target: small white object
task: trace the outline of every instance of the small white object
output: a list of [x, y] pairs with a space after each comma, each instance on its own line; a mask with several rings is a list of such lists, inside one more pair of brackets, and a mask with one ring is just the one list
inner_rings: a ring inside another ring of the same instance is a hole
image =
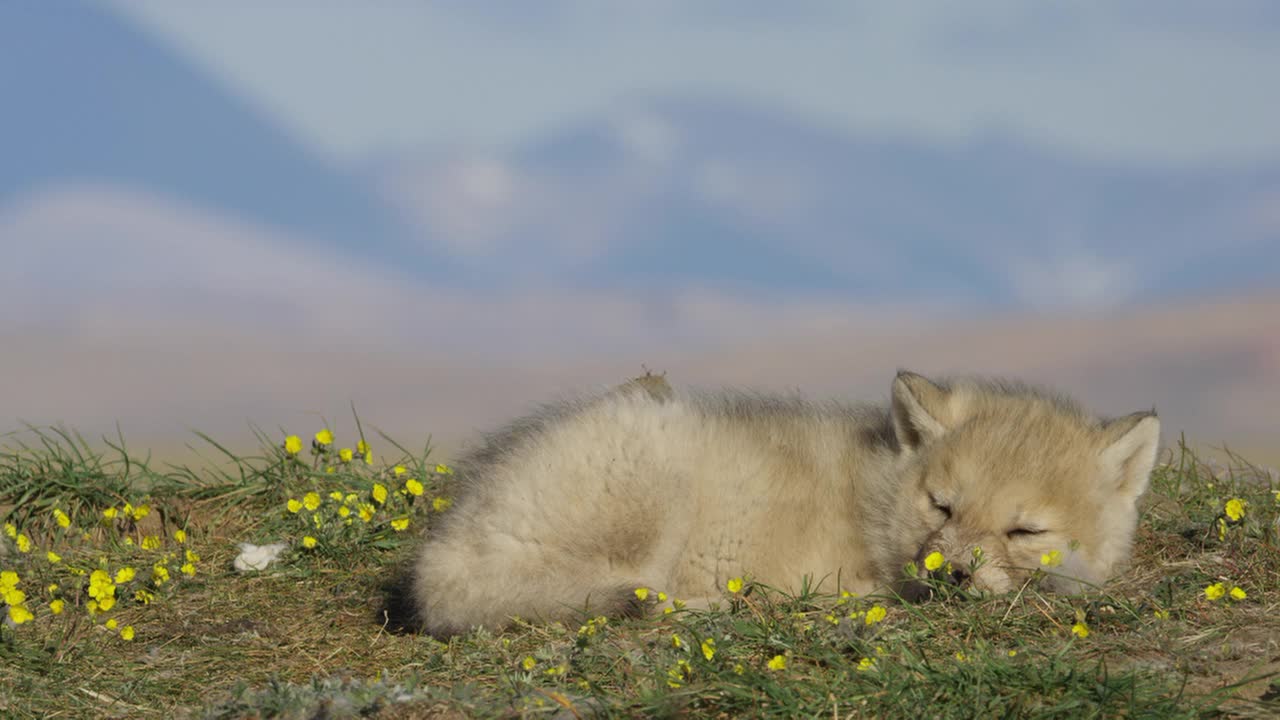
[[287, 547], [286, 543], [276, 543], [259, 546], [246, 542], [239, 543], [241, 552], [233, 561], [234, 568], [240, 572], [247, 572], [253, 570], [264, 570], [272, 563], [276, 561]]

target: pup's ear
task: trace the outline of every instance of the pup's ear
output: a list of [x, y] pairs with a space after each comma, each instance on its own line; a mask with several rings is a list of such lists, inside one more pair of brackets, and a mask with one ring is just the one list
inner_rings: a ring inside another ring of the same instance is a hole
[[1119, 494], [1134, 501], [1146, 490], [1158, 451], [1160, 424], [1154, 411], [1134, 413], [1108, 422], [1101, 428], [1104, 444], [1099, 456], [1105, 481], [1113, 482]]
[[891, 412], [894, 430], [902, 450], [914, 450], [944, 434], [949, 428], [952, 413], [950, 408], [952, 392], [935, 384], [921, 375], [906, 371], [899, 371], [892, 385]]

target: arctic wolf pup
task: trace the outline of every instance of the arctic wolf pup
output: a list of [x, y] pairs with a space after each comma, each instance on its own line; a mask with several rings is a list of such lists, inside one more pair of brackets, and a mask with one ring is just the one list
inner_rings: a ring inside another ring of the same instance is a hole
[[606, 395], [553, 405], [497, 431], [458, 465], [463, 484], [454, 508], [431, 530], [417, 560], [411, 591], [422, 628], [441, 637], [476, 626], [501, 627], [511, 619], [570, 620], [590, 614], [642, 613], [634, 589], [648, 586], [703, 606], [721, 595], [727, 579], [745, 575], [777, 588], [796, 590], [806, 575], [830, 591], [903, 590], [904, 566], [938, 551], [953, 562], [954, 579], [994, 593], [1012, 589], [1040, 565], [1042, 555], [1058, 552], [1049, 587], [1068, 592], [1105, 580], [1128, 558], [1137, 519], [1136, 502], [1145, 489], [1157, 453], [1159, 422], [1152, 411], [1101, 421], [1062, 397], [1013, 383], [973, 380], [939, 383], [902, 371], [893, 382], [889, 409], [750, 394], [674, 392], [664, 383], [629, 383]]

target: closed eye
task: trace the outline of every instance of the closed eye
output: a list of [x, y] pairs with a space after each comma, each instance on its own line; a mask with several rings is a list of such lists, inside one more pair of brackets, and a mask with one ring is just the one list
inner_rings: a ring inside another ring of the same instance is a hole
[[947, 519], [950, 519], [952, 515], [952, 511], [950, 505], [940, 502], [935, 496], [930, 493], [929, 496], [930, 501], [934, 508], [942, 512]]
[[1041, 528], [1020, 527], [1008, 531], [1007, 536], [1011, 539], [1022, 538], [1039, 535], [1045, 532], [1045, 530]]

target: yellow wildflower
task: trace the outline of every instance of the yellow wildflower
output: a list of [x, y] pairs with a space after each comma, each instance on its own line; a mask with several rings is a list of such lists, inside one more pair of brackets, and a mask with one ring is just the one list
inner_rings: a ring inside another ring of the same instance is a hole
[[780, 671], [786, 669], [787, 665], [787, 659], [782, 655], [776, 655], [768, 661], [767, 666], [769, 670], [776, 671]]
[[329, 498], [337, 502], [342, 502], [344, 497], [343, 492], [337, 490], [329, 492]]
[[297, 435], [289, 435], [284, 442], [284, 449], [287, 454], [291, 456], [296, 455], [302, 450], [302, 441]]
[[17, 535], [17, 530], [16, 526], [12, 523], [6, 522], [4, 525], [4, 531], [6, 535], [12, 539], [16, 539]]
[[9, 606], [8, 614], [10, 619], [16, 626], [35, 619], [33, 615], [24, 605], [18, 604]]
[[1230, 590], [1229, 595], [1233, 600], [1243, 600], [1247, 598], [1247, 593], [1240, 587], [1236, 586]]
[[372, 451], [366, 451], [363, 455], [364, 462], [368, 465], [373, 465], [374, 463], [373, 455]]
[[291, 497], [287, 502], [286, 507], [288, 512], [296, 514], [296, 513], [300, 512], [303, 507], [302, 502]]
[[186, 542], [187, 536], [185, 530], [181, 529], [174, 530], [173, 537], [177, 543], [182, 544]]
[[435, 512], [443, 512], [451, 506], [452, 502], [451, 498], [441, 497], [435, 497], [432, 502], [432, 507]]
[[738, 675], [743, 675], [745, 672], [745, 668], [743, 664], [739, 663], [735, 663], [733, 668], [733, 672]]
[[148, 550], [157, 550], [161, 548], [162, 544], [158, 535], [148, 535], [143, 537], [141, 544], [141, 548]]
[[134, 568], [126, 566], [118, 570], [113, 581], [118, 584], [123, 584], [133, 580], [136, 575], [136, 572]]
[[380, 483], [375, 483], [372, 488], [371, 497], [379, 504], [385, 504], [387, 497], [387, 488]]
[[727, 580], [726, 587], [729, 592], [735, 594], [739, 593], [742, 589], [743, 585], [743, 577], [734, 577]]
[[704, 657], [707, 661], [711, 661], [714, 657], [716, 652], [716, 644], [713, 638], [706, 638], [701, 644], [701, 650]]
[[185, 560], [192, 563], [198, 562], [200, 559], [199, 555], [194, 552], [190, 550], [186, 550], [184, 554]]
[[1087, 638], [1091, 631], [1085, 622], [1081, 621], [1074, 624], [1071, 629], [1072, 634], [1080, 638]]
[[1062, 564], [1062, 557], [1060, 551], [1056, 550], [1052, 550], [1049, 552], [1041, 555], [1040, 561], [1042, 566], [1051, 567], [1056, 567]]
[[927, 571], [932, 572], [937, 570], [942, 567], [945, 562], [945, 558], [942, 553], [935, 551], [927, 555], [924, 561], [924, 564]]
[[1221, 598], [1226, 594], [1226, 590], [1224, 586], [1221, 582], [1214, 583], [1204, 588], [1204, 595], [1211, 601], [1215, 601]]
[[537, 660], [532, 656], [526, 656], [521, 663], [522, 668], [527, 671], [531, 671], [535, 668], [537, 664]]
[[350, 507], [345, 504], [339, 507], [338, 514], [340, 517], [345, 518], [349, 516], [351, 512]]
[[857, 668], [858, 671], [866, 671], [874, 669], [875, 665], [875, 660], [872, 658], [864, 657], [859, 660]]
[[417, 496], [421, 496], [425, 490], [423, 486], [417, 479], [410, 478], [405, 481], [405, 489], [410, 495]]
[[648, 597], [649, 593], [649, 589], [646, 587], [639, 587], [634, 590], [634, 592], [637, 598], [642, 601], [646, 601]]
[[683, 642], [677, 634], [673, 634], [671, 637], [671, 643], [674, 648], [679, 649], [683, 647]]
[[401, 465], [397, 465], [393, 467], [393, 474], [398, 477], [406, 473], [408, 469]]
[[70, 523], [70, 519], [68, 515], [60, 509], [55, 508], [53, 511], [53, 515], [58, 525], [63, 528], [69, 527]]
[[309, 535], [303, 537], [302, 542], [303, 547], [307, 549], [313, 549], [317, 546], [317, 541], [315, 537]]
[[865, 625], [871, 625], [883, 621], [887, 614], [887, 609], [879, 605], [875, 605], [866, 612], [865, 621]]
[[391, 527], [397, 532], [405, 530], [409, 525], [409, 518], [405, 517], [394, 519], [391, 522]]
[[1153, 610], [1153, 616], [1155, 619], [1163, 621], [1169, 619], [1169, 611], [1166, 609], [1158, 609]]
[[365, 522], [370, 522], [373, 517], [375, 509], [373, 505], [367, 503], [363, 503], [358, 506], [358, 513], [361, 520]]
[[118, 626], [118, 621], [114, 618], [110, 618], [105, 623], [105, 628], [113, 630]]
[[189, 562], [184, 564], [180, 567], [180, 571], [185, 575], [189, 577], [194, 577], [196, 574], [196, 566], [192, 563]]
[[321, 498], [316, 492], [308, 492], [304, 497], [302, 502], [304, 507], [309, 511], [314, 511], [318, 509], [321, 503]]
[[141, 504], [134, 508], [132, 512], [133, 519], [138, 522], [150, 514], [151, 510], [149, 506], [144, 504]]
[[46, 552], [46, 557], [48, 561], [53, 564], [59, 563], [63, 558], [54, 551], [50, 550]]
[[154, 599], [154, 593], [144, 589], [140, 589], [134, 593], [135, 599], [145, 605], [150, 604]]
[[33, 545], [29, 537], [23, 533], [19, 533], [16, 539], [17, 550], [22, 553], [28, 553], [32, 550]]
[[321, 447], [327, 447], [333, 443], [333, 434], [329, 429], [325, 428], [317, 432], [314, 437], [314, 442]]
[[444, 464], [437, 464], [434, 471], [438, 474], [452, 474], [453, 470], [448, 466]]
[[349, 463], [352, 461], [354, 454], [351, 448], [341, 448], [338, 453], [340, 461], [344, 463]]
[[1232, 522], [1239, 522], [1244, 516], [1247, 503], [1243, 500], [1238, 498], [1232, 498], [1226, 502], [1224, 509], [1226, 515]]
[[152, 579], [154, 584], [158, 586], [170, 580], [170, 574], [168, 570], [164, 565], [157, 563], [153, 567]]
[[114, 605], [116, 601], [114, 595], [98, 600], [98, 609], [103, 612], [109, 611]]
[[955, 659], [959, 662], [964, 662], [967, 660], [967, 656], [961, 651], [954, 652]]
[[1015, 657], [1018, 653], [1017, 649], [1012, 649], [1007, 652], [1009, 658]]
[[120, 636], [123, 640], [128, 641], [132, 641], [135, 636], [135, 632], [133, 627], [128, 625], [121, 628], [120, 632]]
[[49, 606], [50, 612], [55, 615], [61, 614], [64, 609], [64, 601], [61, 599], [55, 599], [50, 601]]

